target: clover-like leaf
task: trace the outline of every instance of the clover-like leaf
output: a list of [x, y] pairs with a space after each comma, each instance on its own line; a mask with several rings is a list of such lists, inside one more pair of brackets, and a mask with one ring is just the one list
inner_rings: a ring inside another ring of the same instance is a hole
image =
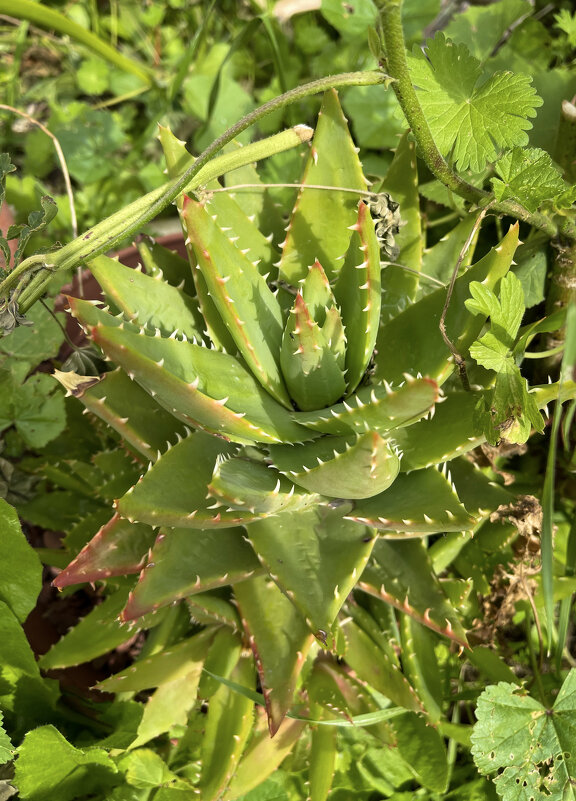
[[427, 42], [426, 55], [418, 46], [414, 48], [409, 63], [413, 82], [419, 90], [418, 94], [421, 105], [439, 149], [446, 156], [451, 154], [459, 169], [471, 169], [476, 172], [481, 171], [487, 162], [494, 161], [501, 150], [528, 144], [526, 131], [533, 126], [527, 118], [536, 116], [535, 109], [544, 103], [531, 85], [531, 77], [509, 72], [495, 72], [485, 83], [480, 83], [482, 69], [480, 61], [471, 56], [466, 46], [454, 44], [440, 33]]

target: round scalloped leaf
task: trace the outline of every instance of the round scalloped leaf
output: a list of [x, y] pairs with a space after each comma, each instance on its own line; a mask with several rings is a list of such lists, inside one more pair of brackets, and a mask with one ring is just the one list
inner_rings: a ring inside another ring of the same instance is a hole
[[389, 440], [384, 439], [376, 432], [367, 432], [354, 438], [326, 437], [309, 444], [297, 446], [277, 446], [270, 448], [271, 461], [279, 471], [289, 476], [292, 481], [310, 491], [337, 498], [356, 499], [369, 498], [382, 492], [392, 484], [399, 472], [400, 460], [396, 450]]

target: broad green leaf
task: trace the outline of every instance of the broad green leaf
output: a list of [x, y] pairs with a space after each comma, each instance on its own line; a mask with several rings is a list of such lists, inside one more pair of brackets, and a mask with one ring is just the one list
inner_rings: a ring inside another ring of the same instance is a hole
[[[201, 768], [200, 787], [202, 801], [214, 801], [221, 798], [224, 791], [236, 773], [238, 763], [244, 749], [253, 725], [253, 701], [222, 684], [210, 700], [201, 748]], [[242, 657], [230, 677], [238, 683], [252, 689], [255, 682], [253, 659]]]
[[351, 438], [335, 437], [326, 437], [309, 444], [298, 446], [281, 445], [270, 448], [270, 457], [275, 467], [290, 478], [294, 483], [310, 491], [336, 498], [369, 498], [385, 490], [394, 482], [399, 470], [400, 460], [394, 445], [376, 432], [368, 432]]
[[[421, 374], [443, 381], [453, 372], [453, 358], [440, 333], [439, 322], [446, 297], [446, 289], [439, 289], [410, 306], [403, 312], [380, 328], [376, 345], [377, 359], [375, 379], [398, 383], [402, 381], [404, 373]], [[469, 313], [464, 304], [469, 295], [469, 287], [472, 281], [478, 281], [490, 288], [509, 270], [518, 242], [518, 224], [512, 226], [500, 244], [456, 280], [446, 319], [447, 334], [456, 349], [463, 354], [482, 329], [482, 319]]]
[[155, 277], [146, 275], [139, 270], [129, 268], [119, 262], [104, 256], [100, 256], [89, 262], [89, 268], [101, 287], [108, 302], [125, 314], [126, 318], [152, 330], [158, 329], [164, 337], [176, 336], [202, 342], [204, 325], [197, 302], [182, 291], [162, 280], [162, 276]]
[[432, 568], [425, 545], [419, 539], [395, 540], [379, 539], [373, 551], [373, 560], [365, 570], [358, 585], [361, 589], [385, 601], [431, 629], [464, 645], [466, 644], [466, 636], [459, 616], [445, 595]]
[[111, 576], [137, 573], [142, 568], [148, 552], [156, 538], [154, 529], [144, 524], [132, 523], [116, 514], [102, 526], [78, 555], [53, 581], [53, 585], [60, 589], [75, 584], [105, 579]]
[[109, 595], [102, 603], [96, 606], [59, 640], [39, 661], [40, 666], [45, 670], [68, 667], [89, 661], [111, 650], [131, 638], [134, 634], [127, 627], [119, 622], [118, 617], [127, 600], [129, 590], [122, 588]]
[[266, 518], [248, 526], [247, 533], [250, 543], [269, 571], [272, 577], [304, 616], [308, 625], [318, 639], [329, 647], [335, 646], [331, 629], [339, 610], [354, 586], [370, 555], [375, 540], [369, 532], [343, 520], [337, 510], [318, 507], [292, 513], [287, 512], [275, 518]]
[[533, 127], [528, 118], [536, 116], [535, 109], [544, 103], [531, 85], [531, 78], [527, 75], [508, 72], [496, 72], [483, 83], [479, 84], [482, 71], [480, 62], [470, 54], [466, 45], [456, 45], [439, 32], [435, 38], [427, 42], [426, 54], [418, 45], [414, 47], [409, 62], [412, 81], [417, 87], [419, 100], [438, 147], [444, 156], [451, 154], [460, 171], [470, 168], [475, 172], [481, 171], [487, 163], [495, 160], [501, 150], [526, 145], [529, 141], [525, 131]]
[[11, 360], [21, 361], [35, 366], [44, 360], [56, 357], [63, 341], [63, 335], [58, 323], [65, 324], [65, 315], [57, 312], [55, 320], [50, 311], [43, 304], [37, 303], [27, 313], [27, 319], [34, 324], [27, 326], [20, 326], [9, 335], [0, 339], [0, 363], [3, 356], [7, 356]]
[[378, 322], [380, 318], [382, 293], [381, 284], [380, 250], [373, 223], [367, 203], [360, 202], [358, 206], [358, 216], [354, 225], [350, 243], [334, 289], [335, 296], [338, 302], [344, 324], [346, 335], [346, 371], [347, 394], [351, 394], [356, 388], [364, 375], [372, 356], [378, 330]]
[[4, 500], [0, 498], [0, 599], [8, 605], [18, 620], [24, 622], [36, 604], [37, 598], [42, 588], [42, 566], [38, 557], [33, 549], [28, 543], [21, 529], [16, 511]]
[[366, 191], [366, 182], [362, 174], [361, 166], [335, 91], [331, 90], [325, 94], [303, 180], [303, 186], [290, 221], [279, 267], [279, 278], [294, 286], [307, 275], [309, 267], [317, 260], [321, 263], [330, 281], [337, 276], [340, 266], [338, 261], [347, 251], [350, 239], [348, 227], [356, 223], [358, 199], [353, 193], [307, 188], [308, 184]]
[[159, 404], [137, 383], [130, 378], [119, 368], [113, 371], [104, 373], [99, 379], [77, 376], [73, 373], [54, 372], [57, 380], [89, 410], [120, 434], [122, 438], [146, 458], [152, 461], [156, 460], [159, 452], [164, 451], [170, 442], [174, 442], [177, 437], [185, 434], [185, 426]]
[[212, 218], [203, 205], [190, 200], [184, 207], [183, 215], [196, 258], [211, 297], [223, 321], [251, 371], [264, 388], [282, 405], [292, 408], [280, 372], [278, 360], [282, 338], [283, 323], [280, 305], [268, 287], [265, 279], [247, 256], [240, 251], [229, 237]]
[[42, 196], [40, 199], [41, 209], [30, 212], [28, 216], [27, 223], [12, 227], [9, 232], [11, 238], [19, 237], [16, 251], [14, 254], [14, 264], [18, 265], [22, 259], [23, 254], [29, 239], [35, 234], [40, 233], [51, 221], [58, 214], [58, 207], [55, 201], [49, 196]]
[[66, 419], [63, 393], [54, 383], [49, 375], [38, 373], [32, 375], [23, 383], [10, 372], [0, 368], [0, 431], [14, 425], [28, 446], [35, 449], [40, 449], [58, 436], [65, 429]]
[[123, 620], [132, 620], [156, 609], [197, 593], [204, 593], [213, 588], [238, 582], [263, 571], [252, 550], [244, 539], [242, 528], [230, 528], [213, 531], [192, 531], [188, 529], [175, 529], [161, 532], [150, 554], [149, 566], [144, 569], [122, 613]]
[[314, 638], [300, 613], [281, 591], [276, 584], [264, 577], [243, 582], [234, 588], [243, 624], [253, 651], [268, 714], [271, 736], [275, 734], [293, 701], [296, 684], [305, 659]]
[[415, 534], [468, 530], [474, 527], [476, 521], [465, 509], [448, 480], [434, 467], [399, 475], [389, 489], [372, 498], [355, 501], [352, 510], [344, 512], [346, 519], [387, 532], [403, 532]]
[[298, 423], [314, 430], [326, 433], [344, 435], [374, 431], [382, 434], [416, 421], [427, 413], [438, 399], [438, 387], [435, 381], [425, 378], [406, 381], [404, 385], [395, 391], [387, 384], [368, 387], [357, 391], [349, 402], [345, 401], [329, 408], [307, 413], [294, 413], [294, 418]]
[[285, 720], [274, 737], [270, 737], [265, 718], [263, 714], [258, 721], [255, 733], [240, 761], [228, 788], [222, 796], [222, 801], [234, 801], [241, 798], [262, 782], [275, 771], [292, 750], [303, 733], [306, 725], [302, 720]]
[[[498, 298], [492, 289], [478, 282], [471, 282], [470, 287], [470, 292], [473, 298], [466, 301], [466, 306], [471, 312], [490, 317], [491, 333], [507, 346], [512, 347], [520, 326], [525, 309], [524, 296], [521, 283], [514, 273], [510, 272], [500, 281]], [[482, 342], [483, 338], [478, 341]]]
[[395, 236], [396, 244], [399, 251], [396, 258], [392, 253], [390, 260], [409, 268], [404, 270], [396, 266], [385, 267], [382, 276], [382, 322], [386, 322], [404, 309], [415, 297], [419, 282], [419, 274], [422, 269], [424, 235], [422, 230], [418, 181], [416, 146], [407, 131], [398, 144], [393, 161], [380, 188], [389, 193], [394, 201], [398, 203], [402, 223], [398, 232]]
[[428, 725], [423, 718], [413, 713], [409, 713], [394, 720], [393, 726], [396, 736], [398, 752], [410, 767], [421, 784], [433, 792], [443, 794], [447, 791], [449, 780], [449, 768], [446, 748], [442, 737], [436, 729]]
[[[545, 201], [555, 200], [569, 189], [548, 153], [538, 148], [516, 148], [502, 155], [494, 166], [498, 177], [490, 179], [496, 199], [500, 201], [512, 198], [518, 201], [530, 211], [535, 211]], [[569, 205], [576, 200], [576, 190], [572, 190], [563, 200], [562, 205]]]
[[160, 755], [151, 749], [141, 748], [126, 754], [119, 762], [119, 768], [123, 773], [128, 784], [139, 789], [148, 789], [162, 787], [163, 785], [174, 786], [178, 780], [177, 775], [170, 770]]
[[[15, 750], [10, 739], [2, 726], [3, 720], [3, 715], [0, 711], [0, 765], [4, 765], [6, 762], [10, 762], [14, 757], [14, 752]], [[0, 783], [0, 793], [2, 789]]]
[[357, 0], [343, 5], [339, 0], [322, 0], [321, 7], [321, 13], [330, 24], [346, 39], [355, 39], [359, 37], [364, 41], [368, 29], [374, 26], [377, 18], [378, 12], [373, 0]]
[[243, 443], [258, 441], [300, 441], [307, 436], [290, 418], [290, 414], [264, 391], [248, 370], [239, 361], [230, 355], [186, 342], [139, 335], [120, 329], [100, 325], [92, 330], [93, 340], [117, 363], [161, 404], [181, 420], [192, 425]]
[[86, 794], [104, 793], [118, 782], [116, 765], [104, 749], [100, 748], [78, 749], [71, 745], [54, 726], [48, 725], [29, 731], [18, 750], [18, 759], [16, 760], [14, 781], [22, 797], [31, 801], [43, 801], [56, 795], [62, 801], [70, 801]]
[[214, 630], [206, 629], [199, 633], [144, 659], [140, 658], [130, 667], [119, 673], [114, 675], [98, 684], [98, 688], [104, 692], [137, 692], [157, 687], [180, 678], [189, 674], [194, 667], [202, 668], [210, 644], [214, 635]]
[[503, 682], [488, 687], [479, 697], [476, 713], [477, 721], [472, 736], [472, 753], [478, 769], [485, 775], [498, 772], [495, 782], [499, 795], [511, 801], [522, 801], [532, 796], [536, 798], [545, 797], [551, 801], [565, 801], [571, 784], [576, 776], [576, 731], [574, 727], [576, 688], [576, 671], [571, 670], [565, 680], [551, 709], [547, 709], [538, 701], [525, 694], [517, 685]]
[[528, 0], [506, 0], [508, 2], [493, 4], [489, 7], [482, 7], [474, 6], [467, 8], [465, 13], [457, 13], [449, 21], [445, 29], [445, 34], [456, 42], [465, 44], [473, 56], [483, 61], [489, 58], [504, 35], [509, 33], [514, 23], [527, 15], [533, 13], [533, 9]]

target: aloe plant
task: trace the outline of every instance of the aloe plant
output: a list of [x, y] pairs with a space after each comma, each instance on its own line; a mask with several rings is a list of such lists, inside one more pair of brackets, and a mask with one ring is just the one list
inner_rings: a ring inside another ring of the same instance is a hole
[[[417, 279], [427, 264], [458, 256], [473, 226], [468, 218], [430, 252], [423, 253], [413, 142], [403, 137], [383, 186], [370, 193], [335, 91], [325, 95], [299, 192], [280, 245], [269, 234], [275, 223], [264, 204], [245, 209], [241, 193], [225, 192], [214, 182], [176, 201], [187, 237], [188, 262], [145, 242], [140, 246], [143, 268], [135, 272], [102, 255], [90, 263], [109, 305], [70, 298], [70, 311], [110, 364], [107, 372], [90, 376], [62, 370], [56, 377], [86, 408], [116, 430], [132, 460], [105, 481], [119, 492], [109, 519], [53, 582], [60, 588], [84, 582], [107, 581], [113, 589], [102, 612], [82, 622], [82, 642], [93, 632], [93, 656], [121, 642], [127, 626], [153, 629], [148, 651], [131, 669], [100, 684], [102, 690], [128, 693], [155, 686], [130, 750], [190, 719], [190, 729], [177, 753], [187, 753], [196, 724], [203, 729], [200, 773], [193, 782], [204, 801], [239, 798], [275, 769], [303, 735], [303, 718], [327, 724], [343, 715], [368, 723], [384, 743], [396, 742], [416, 779], [436, 793], [446, 790], [449, 769], [431, 774], [411, 751], [411, 743], [426, 741], [447, 767], [441, 734], [425, 726], [419, 713], [436, 725], [443, 715], [434, 673], [438, 668], [430, 638], [438, 635], [465, 647], [467, 634], [422, 540], [430, 534], [474, 532], [509, 495], [461, 457], [485, 439], [476, 417], [491, 385], [466, 392], [455, 374], [454, 356], [438, 329], [447, 290], [431, 290]], [[478, 284], [495, 293], [509, 269], [518, 243], [518, 226], [512, 226], [500, 244], [457, 276], [445, 322], [449, 338], [463, 358], [481, 334], [487, 318], [478, 304], [464, 303]], [[309, 734], [311, 798], [324, 800], [329, 790], [336, 746], [332, 733], [320, 725]], [[41, 659], [44, 669], [62, 667], [79, 660], [73, 631]], [[191, 157], [166, 128], [160, 131], [169, 173], [179, 175]], [[168, 633], [183, 609], [203, 628], [177, 643]], [[406, 613], [396, 631], [403, 649], [402, 664], [385, 634], [392, 606]], [[530, 390], [540, 408], [556, 396], [558, 386]], [[256, 672], [267, 717], [252, 714]], [[445, 539], [452, 560], [469, 537]], [[206, 724], [194, 710], [197, 700], [210, 699]], [[119, 469], [108, 454], [97, 462], [102, 471]], [[410, 270], [382, 267], [393, 257]], [[373, 605], [357, 604], [354, 588]], [[327, 656], [329, 652], [346, 660], [347, 668]], [[123, 577], [138, 575], [133, 586]]]

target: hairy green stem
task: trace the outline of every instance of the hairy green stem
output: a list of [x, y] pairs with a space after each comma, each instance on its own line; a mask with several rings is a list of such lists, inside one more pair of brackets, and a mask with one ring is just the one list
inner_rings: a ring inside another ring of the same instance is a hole
[[[393, 80], [393, 89], [416, 140], [423, 160], [434, 175], [451, 191], [476, 205], [485, 206], [492, 198], [491, 194], [470, 184], [459, 177], [451, 168], [439, 151], [420, 104], [410, 76], [406, 54], [406, 48], [402, 25], [401, 12], [403, 0], [383, 0], [382, 5], [384, 40], [386, 53], [384, 65], [389, 75]], [[491, 205], [494, 212], [511, 216], [544, 232], [551, 238], [559, 234], [559, 227], [554, 221], [544, 214], [530, 212], [517, 202], [505, 201]], [[561, 224], [563, 234], [576, 241], [576, 226], [567, 221]]]
[[[0, 286], [0, 298], [6, 297], [8, 291], [30, 270], [44, 269], [42, 275], [37, 273], [23, 293], [20, 300], [20, 311], [25, 312], [41, 294], [49, 279], [46, 270], [52, 271], [74, 267], [83, 262], [115, 247], [117, 243], [137, 233], [180, 195], [182, 191], [191, 191], [215, 177], [237, 167], [240, 163], [222, 168], [226, 159], [230, 157], [247, 157], [249, 153], [247, 148], [263, 146], [269, 150], [258, 158], [272, 154], [268, 144], [273, 137], [243, 148], [233, 154], [214, 158], [219, 151], [242, 132], [265, 116], [284, 106], [328, 89], [357, 85], [373, 85], [385, 83], [390, 79], [381, 70], [373, 71], [344, 73], [319, 79], [289, 91], [275, 98], [248, 114], [213, 142], [179, 178], [152, 192], [97, 225], [85, 234], [53, 254], [42, 254], [28, 258], [13, 271]], [[249, 160], [257, 160], [254, 155]]]

